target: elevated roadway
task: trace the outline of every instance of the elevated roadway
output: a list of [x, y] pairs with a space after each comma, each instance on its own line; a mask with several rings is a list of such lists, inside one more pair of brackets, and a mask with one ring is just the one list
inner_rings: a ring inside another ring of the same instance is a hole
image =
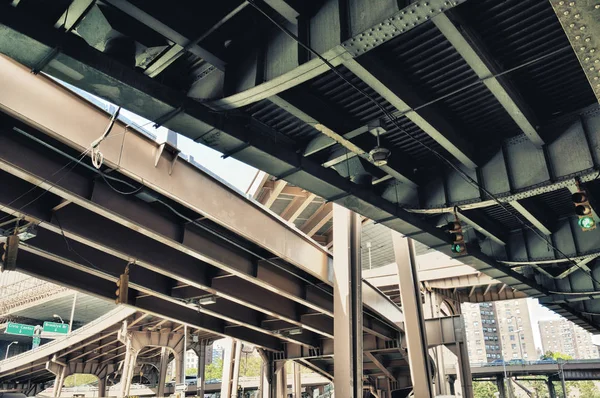
[[[303, 373], [301, 377], [301, 382], [303, 387], [309, 390], [313, 388], [323, 387], [332, 381], [316, 374], [307, 373]], [[61, 397], [71, 397], [77, 394], [83, 394], [87, 397], [98, 397], [98, 387], [88, 386], [90, 387], [66, 388], [62, 389]], [[156, 387], [151, 385], [133, 384], [130, 391], [130, 396], [156, 396]], [[259, 377], [240, 377], [238, 384], [245, 391], [253, 391], [259, 389]], [[205, 391], [206, 394], [213, 394], [221, 391], [221, 382], [211, 382], [206, 384]], [[119, 389], [119, 384], [108, 388], [108, 392], [110, 396], [117, 396]], [[53, 397], [53, 389], [49, 388], [40, 393], [38, 396], [43, 397]], [[175, 387], [169, 384], [165, 389], [165, 394], [169, 395], [175, 393]], [[189, 384], [187, 395], [195, 395], [195, 384]], [[293, 385], [293, 375], [289, 375], [287, 379], [288, 391]]]
[[[542, 0], [513, 1], [418, 1], [412, 2], [355, 0], [341, 3], [334, 0], [249, 2], [240, 0], [223, 1], [222, 7], [183, 9], [123, 0], [55, 3], [40, 7], [31, 0], [23, 0], [2, 5], [0, 50], [35, 72], [43, 71], [130, 110], [146, 118], [330, 201], [344, 206], [451, 256], [449, 236], [439, 228], [458, 212], [469, 248], [462, 261], [532, 297], [540, 297], [550, 308], [591, 331], [599, 330], [600, 303], [594, 279], [600, 230], [581, 232], [569, 196], [580, 187], [597, 196], [598, 91], [594, 83], [595, 59], [576, 43], [574, 15], [594, 15], [598, 11], [583, 4]], [[368, 153], [380, 144], [392, 153], [386, 165], [374, 161]], [[316, 268], [306, 272], [325, 281], [322, 262], [313, 262]], [[596, 33], [597, 19], [592, 18], [579, 28]], [[168, 160], [158, 167], [168, 168]]]
[[[1, 57], [3, 93], [0, 106], [5, 113], [0, 160], [3, 188], [3, 217], [16, 223], [18, 219], [37, 226], [37, 236], [20, 243], [17, 270], [109, 300], [115, 300], [115, 280], [130, 264], [129, 307], [218, 336], [227, 336], [253, 344], [278, 359], [304, 359], [306, 365], [320, 370], [319, 361], [333, 354], [333, 311], [331, 254], [301, 233], [209, 174], [192, 159], [185, 159], [167, 143], [158, 144], [118, 120], [100, 147], [104, 160], [99, 170], [90, 165], [87, 149], [106, 129], [110, 116], [46, 77], [31, 75], [27, 69]], [[398, 365], [397, 372], [407, 372], [401, 345], [402, 311], [382, 292], [363, 282], [365, 349]], [[365, 367], [367, 375], [383, 374], [378, 363]], [[198, 305], [198, 298], [214, 297], [216, 304]]]
[[[569, 381], [592, 380], [600, 380], [600, 360], [570, 360], [561, 362], [551, 361], [527, 361], [522, 364], [514, 364], [508, 363], [504, 366], [503, 364], [486, 364], [482, 367], [472, 363], [471, 370], [474, 380], [481, 379], [496, 379], [496, 377], [504, 377], [505, 375], [509, 377], [528, 376], [552, 376], [564, 374], [564, 379]], [[456, 371], [451, 368], [447, 368], [447, 375], [456, 375]]]

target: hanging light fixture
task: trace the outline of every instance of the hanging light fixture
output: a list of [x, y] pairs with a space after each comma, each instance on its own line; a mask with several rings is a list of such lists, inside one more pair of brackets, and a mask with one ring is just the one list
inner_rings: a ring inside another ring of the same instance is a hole
[[376, 129], [377, 146], [369, 152], [370, 157], [374, 165], [380, 167], [387, 165], [391, 152], [389, 149], [380, 146], [379, 129]]

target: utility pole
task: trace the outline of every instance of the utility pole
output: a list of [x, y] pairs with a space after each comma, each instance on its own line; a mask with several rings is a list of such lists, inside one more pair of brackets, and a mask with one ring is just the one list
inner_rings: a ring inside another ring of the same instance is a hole
[[76, 303], [77, 297], [77, 292], [75, 291], [73, 296], [73, 300], [72, 305], [70, 318], [69, 325], [69, 329], [68, 333], [71, 334], [72, 332], [74, 316]]
[[562, 361], [559, 363], [560, 374], [561, 376], [561, 381], [563, 393], [563, 397], [566, 398], [567, 398], [566, 385], [564, 375], [564, 367], [565, 363], [564, 360], [560, 360]]

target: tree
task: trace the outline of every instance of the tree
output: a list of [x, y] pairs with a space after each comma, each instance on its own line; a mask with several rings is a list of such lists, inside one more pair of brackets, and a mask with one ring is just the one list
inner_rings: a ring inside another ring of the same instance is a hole
[[70, 387], [81, 386], [91, 384], [96, 384], [98, 380], [96, 376], [89, 374], [74, 374], [65, 378], [64, 387]]
[[483, 382], [477, 382], [473, 381], [473, 392], [475, 398], [493, 398], [495, 393], [499, 392], [495, 384], [491, 382], [487, 381]]
[[557, 360], [571, 360], [574, 358], [573, 357], [567, 354], [565, 354], [557, 352], [548, 351], [543, 355], [542, 355], [540, 359], [545, 360], [550, 359]]
[[197, 376], [198, 369], [196, 368], [187, 368], [185, 372], [186, 374], [186, 376]]
[[253, 377], [260, 376], [261, 371], [262, 361], [260, 357], [254, 356], [247, 356], [241, 360], [240, 372], [240, 376], [245, 377]]
[[223, 366], [223, 362], [221, 358], [217, 359], [213, 362], [207, 365], [205, 369], [205, 378], [207, 381], [210, 380], [221, 379], [222, 377]]
[[579, 381], [581, 382], [577, 382], [577, 390], [578, 388], [580, 394], [580, 398], [600, 398], [600, 393], [593, 381]]

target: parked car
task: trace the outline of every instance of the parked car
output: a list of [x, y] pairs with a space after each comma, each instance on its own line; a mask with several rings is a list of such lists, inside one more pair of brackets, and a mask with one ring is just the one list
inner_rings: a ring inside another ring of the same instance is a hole
[[513, 359], [508, 362], [508, 365], [525, 365], [526, 363], [526, 361], [522, 359]]

